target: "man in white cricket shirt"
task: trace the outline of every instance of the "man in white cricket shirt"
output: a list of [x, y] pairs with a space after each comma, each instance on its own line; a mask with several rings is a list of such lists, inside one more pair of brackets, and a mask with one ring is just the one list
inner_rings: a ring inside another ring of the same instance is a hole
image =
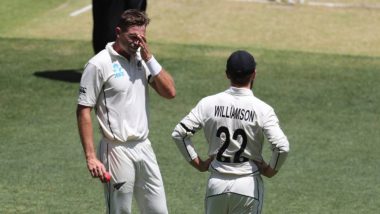
[[[122, 15], [119, 23], [115, 30], [116, 34], [116, 41], [107, 44], [106, 48], [90, 59], [85, 67], [80, 84], [77, 112], [78, 126], [88, 168], [91, 175], [105, 181], [105, 174], [108, 170], [111, 176], [110, 182], [104, 184], [107, 213], [132, 213], [132, 198], [135, 197], [141, 213], [148, 214], [163, 214], [168, 213], [163, 183], [159, 168], [150, 142], [148, 138], [148, 84], [160, 95], [169, 99], [175, 97], [175, 89], [174, 82], [170, 74], [166, 72], [149, 51], [145, 36], [146, 30], [149, 20], [145, 13], [137, 10], [127, 10]], [[99, 145], [98, 155], [95, 154], [91, 116], [91, 111], [94, 107], [97, 119], [99, 123], [103, 137]]]
[[[190, 164], [200, 171], [211, 171], [207, 186], [205, 204], [205, 213], [210, 214], [226, 213], [231, 214], [253, 214], [261, 213], [264, 196], [264, 189], [261, 175], [268, 177], [274, 176], [283, 164], [289, 151], [289, 143], [279, 125], [279, 121], [272, 107], [255, 97], [251, 89], [255, 78], [256, 70], [256, 63], [254, 57], [246, 51], [236, 51], [227, 59], [226, 73], [230, 83], [230, 88], [223, 92], [203, 98], [181, 121], [174, 129], [172, 136], [181, 153]], [[194, 134], [203, 127], [204, 134], [209, 146], [208, 154], [209, 158], [204, 161], [198, 156], [191, 139]], [[267, 164], [263, 159], [262, 152], [264, 136], [270, 144], [272, 151], [271, 158]]]

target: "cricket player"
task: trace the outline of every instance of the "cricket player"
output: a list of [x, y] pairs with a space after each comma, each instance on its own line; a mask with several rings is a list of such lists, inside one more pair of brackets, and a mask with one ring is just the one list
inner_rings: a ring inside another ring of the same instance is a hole
[[[150, 52], [145, 35], [149, 19], [145, 13], [138, 10], [127, 10], [122, 14], [118, 25], [115, 30], [116, 34], [116, 41], [107, 44], [106, 48], [90, 59], [85, 67], [80, 84], [77, 112], [78, 127], [89, 173], [105, 182], [107, 170], [111, 176], [110, 182], [104, 184], [107, 213], [132, 213], [132, 198], [135, 197], [141, 213], [148, 214], [164, 214], [168, 213], [163, 183], [159, 168], [150, 142], [148, 138], [148, 84], [160, 95], [169, 99], [175, 97], [175, 89], [174, 82], [171, 76], [158, 62]], [[94, 146], [91, 112], [94, 107], [103, 137], [100, 142], [97, 156]]]
[[[230, 81], [230, 88], [223, 92], [203, 98], [188, 115], [183, 118], [173, 131], [172, 136], [181, 153], [190, 164], [200, 171], [211, 171], [207, 186], [205, 204], [205, 214], [218, 214], [222, 213], [235, 214], [261, 213], [264, 196], [264, 189], [261, 175], [272, 177], [277, 173], [283, 164], [289, 151], [289, 142], [279, 125], [279, 121], [272, 107], [255, 97], [251, 89], [255, 78], [256, 70], [256, 63], [254, 57], [246, 51], [236, 51], [228, 58], [226, 72], [227, 76]], [[191, 137], [202, 128], [206, 139], [209, 145], [208, 153], [209, 157], [204, 161], [199, 157], [192, 142]], [[271, 157], [268, 163], [263, 159], [262, 153], [264, 136], [270, 144], [272, 152]]]

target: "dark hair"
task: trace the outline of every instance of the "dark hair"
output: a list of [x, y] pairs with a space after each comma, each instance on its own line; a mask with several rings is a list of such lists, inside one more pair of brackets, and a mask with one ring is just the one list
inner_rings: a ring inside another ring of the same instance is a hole
[[124, 11], [124, 12], [121, 16], [119, 22], [117, 26], [121, 28], [124, 31], [133, 26], [145, 26], [149, 24], [150, 20], [147, 15], [144, 11], [140, 11], [136, 9], [131, 9]]
[[228, 72], [227, 70], [226, 72], [231, 82], [232, 83], [238, 85], [245, 85], [251, 81], [251, 74], [249, 74], [245, 76], [237, 76]]

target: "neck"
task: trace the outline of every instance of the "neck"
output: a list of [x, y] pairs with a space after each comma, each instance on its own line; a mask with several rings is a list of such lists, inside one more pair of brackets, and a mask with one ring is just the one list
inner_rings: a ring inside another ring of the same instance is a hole
[[245, 85], [240, 85], [232, 83], [230, 85], [233, 87], [239, 88], [243, 88], [250, 89], [252, 88], [252, 83], [244, 84]]

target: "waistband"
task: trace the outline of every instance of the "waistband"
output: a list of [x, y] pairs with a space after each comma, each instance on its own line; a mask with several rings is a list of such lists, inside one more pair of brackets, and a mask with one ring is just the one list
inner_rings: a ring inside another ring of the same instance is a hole
[[150, 143], [150, 141], [148, 139], [136, 140], [118, 141], [120, 140], [112, 139], [112, 140], [105, 137], [104, 136], [101, 140], [101, 141], [111, 144], [128, 145], [133, 145], [146, 142]]
[[208, 171], [214, 174], [231, 175], [232, 177], [237, 176], [256, 175], [260, 174], [258, 167], [254, 162], [250, 160], [246, 162], [234, 164], [232, 163], [225, 163], [215, 160], [211, 162], [211, 163]]

